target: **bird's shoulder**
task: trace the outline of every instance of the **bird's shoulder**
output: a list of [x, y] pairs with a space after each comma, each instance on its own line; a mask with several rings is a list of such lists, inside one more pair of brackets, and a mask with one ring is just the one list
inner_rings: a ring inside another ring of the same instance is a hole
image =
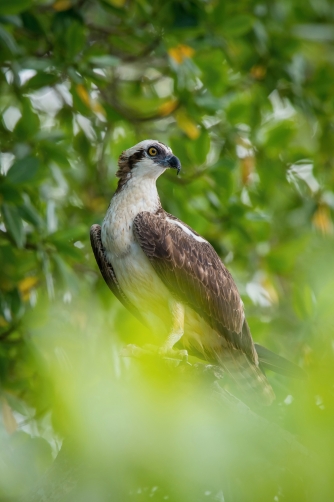
[[140, 244], [144, 249], [147, 255], [152, 258], [158, 255], [167, 257], [166, 251], [169, 257], [178, 255], [180, 253], [189, 260], [191, 260], [195, 263], [208, 266], [220, 271], [223, 275], [231, 276], [222, 262], [212, 245], [188, 224], [166, 211], [161, 207], [154, 213], [144, 211], [138, 214], [134, 220], [134, 234]]
[[208, 245], [211, 247], [210, 243], [188, 224], [166, 211], [161, 206], [154, 212], [144, 211], [139, 213], [134, 219], [134, 228], [137, 233], [147, 231], [166, 236], [166, 233], [174, 238], [178, 237], [189, 238], [193, 238], [196, 242]]

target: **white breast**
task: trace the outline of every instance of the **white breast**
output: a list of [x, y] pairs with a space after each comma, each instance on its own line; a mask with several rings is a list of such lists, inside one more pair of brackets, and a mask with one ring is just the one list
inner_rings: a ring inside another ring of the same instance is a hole
[[154, 180], [146, 179], [138, 180], [135, 178], [129, 180], [124, 188], [113, 196], [102, 226], [102, 242], [107, 252], [113, 257], [120, 257], [125, 255], [130, 252], [131, 245], [135, 242], [133, 231], [133, 221], [137, 214], [143, 211], [155, 212], [158, 208], [160, 203], [156, 187]]
[[143, 211], [155, 212], [158, 208], [160, 203], [156, 187], [155, 180], [143, 180], [139, 183], [131, 179], [123, 189], [112, 198], [109, 208], [102, 224], [101, 238], [108, 259], [112, 265], [121, 288], [130, 300], [142, 309], [152, 308], [152, 302], [165, 303], [170, 294], [155, 272], [148, 259], [135, 239], [133, 232], [133, 221], [137, 214]]

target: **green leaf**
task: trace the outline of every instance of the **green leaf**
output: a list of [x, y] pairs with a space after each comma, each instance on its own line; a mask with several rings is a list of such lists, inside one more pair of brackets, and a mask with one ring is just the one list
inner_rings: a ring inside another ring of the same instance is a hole
[[109, 55], [105, 54], [107, 55], [95, 56], [90, 58], [89, 60], [92, 64], [97, 66], [100, 67], [111, 67], [116, 66], [120, 64], [120, 60], [117, 57]]
[[205, 86], [211, 93], [206, 93], [197, 97], [196, 101], [201, 107], [204, 106], [215, 111], [219, 105], [217, 98], [221, 96], [228, 84], [229, 74], [228, 75], [229, 66], [226, 61], [224, 53], [221, 49], [212, 49], [209, 55], [205, 52], [196, 53], [194, 57], [196, 63], [202, 71], [201, 80], [204, 82]]
[[272, 149], [277, 150], [283, 148], [287, 146], [291, 140], [295, 130], [295, 123], [291, 120], [285, 120], [278, 123], [268, 127], [264, 131], [263, 135], [265, 144], [268, 149]]
[[17, 288], [16, 288], [11, 291], [7, 293], [6, 298], [10, 307], [11, 312], [13, 319], [19, 319], [22, 315], [24, 311], [24, 306], [21, 297]]
[[79, 249], [73, 245], [73, 242], [66, 242], [58, 240], [53, 241], [53, 243], [56, 247], [58, 252], [64, 257], [68, 257], [78, 262], [82, 261], [83, 259], [84, 253], [83, 255], [83, 250]]
[[247, 125], [250, 121], [250, 113], [251, 109], [250, 96], [248, 93], [236, 93], [230, 101], [226, 108], [226, 115], [229, 121], [233, 124], [246, 123]]
[[28, 9], [32, 5], [32, 1], [30, 0], [1, 0], [0, 5], [0, 15], [15, 14], [16, 14]]
[[16, 244], [19, 248], [23, 248], [25, 243], [25, 236], [22, 219], [21, 218], [19, 212], [17, 208], [11, 205], [3, 204], [2, 207], [2, 212], [5, 225], [6, 229], [9, 233], [14, 239]]
[[122, 114], [117, 111], [107, 103], [104, 103], [104, 109], [105, 109], [108, 121], [113, 124], [114, 123], [124, 120], [124, 118]]
[[[29, 57], [20, 61], [20, 65], [22, 69], [32, 69], [37, 71], [44, 70], [54, 63], [53, 62], [50, 58], [40, 59], [38, 59], [33, 57]], [[30, 78], [29, 83], [31, 80]]]
[[229, 197], [232, 195], [234, 188], [234, 182], [233, 177], [230, 172], [235, 168], [235, 162], [231, 161], [227, 162], [219, 161], [215, 166], [210, 169], [212, 178], [216, 181], [218, 194], [220, 199], [224, 196]]
[[7, 174], [7, 179], [10, 183], [15, 184], [20, 184], [25, 183], [32, 180], [35, 176], [38, 170], [40, 163], [38, 159], [34, 157], [26, 157], [17, 161], [16, 161], [10, 169]]
[[250, 221], [270, 221], [270, 216], [267, 214], [263, 212], [257, 211], [249, 211], [245, 213], [245, 218]]
[[293, 308], [297, 316], [302, 320], [307, 319], [311, 317], [313, 313], [315, 305], [315, 297], [313, 292], [309, 285], [303, 285], [297, 284], [299, 285], [295, 285], [293, 292]]
[[71, 92], [73, 99], [73, 107], [80, 113], [85, 116], [89, 116], [93, 114], [91, 110], [86, 103], [85, 104], [81, 98], [80, 98], [76, 89], [74, 85], [72, 85], [71, 88]]
[[39, 129], [40, 125], [40, 121], [38, 115], [33, 111], [30, 100], [30, 99], [26, 97], [21, 99], [22, 107], [22, 116], [17, 123], [14, 129], [14, 133], [21, 142], [25, 142], [34, 136]]
[[184, 162], [186, 165], [190, 163], [189, 158], [187, 146], [187, 142], [188, 140], [181, 134], [182, 135], [174, 136], [170, 137], [169, 143], [172, 149], [174, 154], [180, 159], [182, 165]]
[[43, 225], [43, 220], [37, 211], [28, 198], [27, 197], [23, 204], [21, 204], [18, 208], [18, 210], [22, 218], [33, 225], [38, 228], [41, 228]]
[[244, 34], [251, 30], [254, 22], [254, 18], [250, 15], [245, 14], [241, 14], [230, 18], [228, 20], [223, 27], [223, 33], [232, 36], [239, 36]]
[[88, 161], [91, 148], [91, 145], [83, 131], [79, 131], [77, 135], [75, 136], [73, 141], [73, 145], [77, 152], [86, 160]]
[[58, 231], [54, 233], [49, 236], [49, 240], [54, 243], [59, 242], [67, 242], [71, 241], [72, 242], [83, 238], [86, 239], [89, 233], [88, 229], [85, 225], [81, 224], [70, 228], [66, 228]]
[[1, 45], [5, 45], [12, 54], [18, 54], [20, 53], [20, 49], [15, 40], [9, 32], [4, 28], [0, 25], [0, 48], [2, 46]]
[[44, 157], [48, 161], [52, 160], [60, 166], [70, 167], [67, 154], [68, 153], [64, 145], [59, 144], [54, 141], [44, 140], [40, 142], [40, 148], [43, 153]]
[[200, 136], [195, 140], [187, 143], [187, 150], [194, 163], [198, 165], [204, 164], [205, 161], [210, 148], [210, 140], [208, 132], [204, 129], [202, 129]]
[[20, 192], [17, 188], [6, 182], [6, 177], [4, 181], [0, 183], [0, 193], [4, 201], [7, 202], [14, 204], [20, 204], [22, 201], [22, 196]]
[[2, 17], [1, 15], [0, 22], [3, 24], [8, 24], [14, 26], [18, 28], [22, 28], [22, 21], [20, 16], [14, 15], [3, 15]]
[[65, 260], [58, 254], [54, 254], [53, 259], [57, 267], [60, 276], [61, 276], [64, 286], [70, 289], [71, 290], [78, 290], [79, 287], [78, 280], [73, 271]]
[[36, 16], [30, 11], [26, 11], [21, 14], [21, 17], [24, 27], [28, 30], [35, 33], [35, 35], [43, 36], [45, 33], [44, 29], [42, 25]]
[[54, 85], [57, 81], [58, 80], [58, 76], [53, 74], [48, 73], [40, 72], [30, 79], [28, 81], [25, 85], [24, 88], [28, 90], [32, 90], [39, 89], [43, 87], [50, 86]]
[[83, 49], [85, 42], [86, 38], [84, 30], [84, 26], [80, 23], [76, 21], [71, 20], [71, 23], [67, 29], [65, 33], [64, 39], [66, 43], [66, 56], [68, 60], [72, 59]]

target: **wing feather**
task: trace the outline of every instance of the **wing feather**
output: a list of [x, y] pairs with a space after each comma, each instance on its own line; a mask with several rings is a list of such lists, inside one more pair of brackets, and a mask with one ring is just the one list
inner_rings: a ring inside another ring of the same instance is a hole
[[139, 311], [128, 299], [122, 290], [119, 284], [115, 273], [111, 263], [110, 263], [106, 257], [103, 245], [101, 239], [101, 226], [97, 224], [93, 224], [90, 230], [90, 239], [93, 252], [101, 273], [105, 281], [109, 288], [117, 298], [142, 324], [146, 325], [146, 323]]
[[[195, 236], [199, 235], [186, 225], [167, 213], [161, 211], [156, 214], [145, 212], [139, 213], [134, 220], [134, 235], [160, 278], [176, 298], [188, 305], [203, 318], [214, 329], [224, 337], [232, 348], [241, 349], [253, 362], [255, 350], [249, 329], [245, 330], [245, 322], [243, 304], [236, 286], [230, 273], [223, 264], [212, 246], [206, 241], [194, 238], [191, 231]], [[180, 225], [174, 224], [171, 219], [179, 222]], [[185, 231], [182, 226], [187, 228], [190, 232]]]

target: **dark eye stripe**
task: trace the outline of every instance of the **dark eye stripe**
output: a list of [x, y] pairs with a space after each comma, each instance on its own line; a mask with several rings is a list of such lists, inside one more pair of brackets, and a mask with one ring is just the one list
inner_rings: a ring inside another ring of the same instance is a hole
[[134, 165], [138, 162], [145, 156], [145, 152], [144, 149], [141, 149], [139, 150], [129, 157], [128, 162], [130, 170], [131, 169], [133, 169]]

